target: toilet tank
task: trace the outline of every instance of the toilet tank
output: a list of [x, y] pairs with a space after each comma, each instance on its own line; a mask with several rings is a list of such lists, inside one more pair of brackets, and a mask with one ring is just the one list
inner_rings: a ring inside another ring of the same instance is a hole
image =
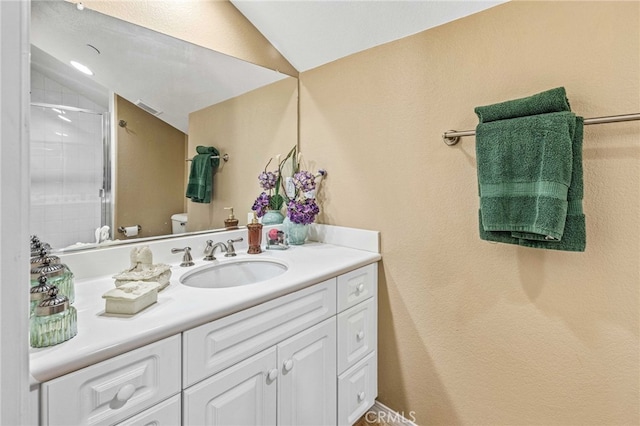
[[185, 233], [187, 224], [187, 213], [178, 213], [180, 214], [175, 214], [171, 216], [172, 226], [172, 234], [178, 234]]

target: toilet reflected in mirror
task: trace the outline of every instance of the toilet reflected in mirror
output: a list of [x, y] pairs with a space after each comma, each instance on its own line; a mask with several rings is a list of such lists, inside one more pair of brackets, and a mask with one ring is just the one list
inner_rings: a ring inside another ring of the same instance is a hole
[[172, 226], [172, 234], [182, 234], [186, 232], [187, 226], [187, 213], [178, 213], [180, 214], [175, 214], [171, 216]]

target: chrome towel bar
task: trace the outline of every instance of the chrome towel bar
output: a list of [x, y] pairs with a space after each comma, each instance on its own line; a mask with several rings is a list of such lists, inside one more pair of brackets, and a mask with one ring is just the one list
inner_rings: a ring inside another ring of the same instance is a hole
[[[640, 113], [633, 114], [629, 114], [609, 116], [589, 118], [584, 120], [585, 125], [599, 124], [632, 121], [640, 120]], [[458, 143], [461, 137], [471, 136], [475, 136], [475, 130], [468, 130], [462, 131], [450, 130], [443, 133], [442, 137], [443, 141], [446, 145], [452, 146]]]

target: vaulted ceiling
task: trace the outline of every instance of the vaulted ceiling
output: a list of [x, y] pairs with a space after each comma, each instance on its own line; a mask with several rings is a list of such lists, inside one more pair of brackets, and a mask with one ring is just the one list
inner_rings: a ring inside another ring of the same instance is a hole
[[[134, 103], [138, 100], [162, 112], [157, 117], [188, 134], [188, 113], [225, 100], [286, 77], [286, 75], [107, 16], [88, 10], [80, 11], [71, 0], [33, 0], [31, 19], [32, 61], [34, 69], [53, 75], [56, 81], [81, 93], [90, 93], [98, 104], [108, 103], [108, 92], [114, 92]], [[505, 1], [359, 0], [229, 0], [300, 73], [363, 50], [411, 35], [494, 6]], [[71, 58], [97, 70], [94, 76], [86, 78], [68, 66]]]
[[416, 0], [376, 1], [348, 0], [334, 1], [312, 0], [281, 1], [261, 0], [230, 0], [236, 7], [271, 43], [299, 72], [305, 71], [360, 51], [414, 34], [483, 10], [506, 1], [452, 1]]

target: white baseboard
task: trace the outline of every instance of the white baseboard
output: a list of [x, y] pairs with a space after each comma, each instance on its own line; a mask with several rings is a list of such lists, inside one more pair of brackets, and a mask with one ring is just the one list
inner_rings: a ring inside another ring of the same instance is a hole
[[[376, 400], [372, 408], [365, 415], [365, 423], [373, 426], [378, 424], [392, 426], [419, 426], [414, 422], [415, 418], [413, 412], [407, 412], [400, 413], [393, 410]], [[404, 417], [409, 415], [410, 419]]]

